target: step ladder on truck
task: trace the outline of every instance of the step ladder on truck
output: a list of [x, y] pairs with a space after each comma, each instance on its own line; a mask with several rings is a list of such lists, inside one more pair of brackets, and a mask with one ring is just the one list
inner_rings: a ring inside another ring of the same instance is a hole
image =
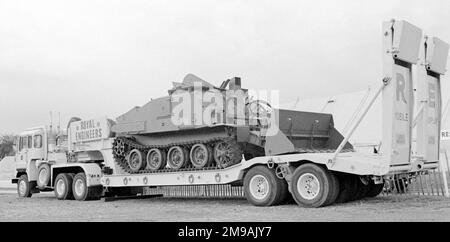
[[[19, 196], [26, 197], [37, 191], [54, 190], [57, 199], [91, 200], [102, 197], [141, 194], [144, 187], [177, 186], [222, 185], [243, 186], [245, 196], [250, 203], [257, 206], [268, 206], [280, 204], [292, 197], [300, 206], [319, 207], [378, 195], [383, 189], [384, 182], [394, 176], [409, 179], [438, 166], [439, 157], [441, 104], [440, 76], [445, 73], [449, 45], [437, 38], [422, 37], [422, 30], [407, 22], [393, 20], [383, 23], [383, 76], [378, 90], [346, 134], [342, 136], [333, 128], [331, 115], [327, 114], [299, 112], [272, 108], [267, 133], [237, 132], [238, 139], [253, 147], [262, 146], [264, 153], [252, 156], [241, 155], [241, 161], [227, 166], [194, 168], [190, 165], [182, 169], [141, 169], [146, 156], [148, 165], [151, 161], [150, 156], [164, 160], [170, 155], [182, 154], [177, 158], [187, 158], [185, 147], [189, 147], [194, 154], [211, 154], [210, 147], [199, 144], [180, 145], [183, 135], [175, 146], [158, 149], [136, 143], [132, 140], [117, 135], [125, 130], [144, 142], [159, 135], [139, 136], [149, 126], [143, 122], [116, 123], [106, 118], [86, 120], [74, 119], [69, 122], [67, 133], [67, 147], [61, 151], [44, 150], [29, 162], [25, 153], [35, 148], [29, 141], [30, 149], [23, 148], [16, 156], [16, 161], [22, 159], [13, 183], [17, 183]], [[383, 99], [383, 138], [380, 153], [366, 154], [355, 152], [348, 140], [380, 94]], [[420, 113], [414, 118], [414, 102], [412, 68], [416, 64], [418, 70], [417, 88], [421, 105]], [[137, 117], [145, 111], [156, 113], [162, 110], [153, 110], [151, 106], [132, 109], [117, 120], [122, 121], [129, 117]], [[412, 157], [412, 136], [414, 123], [416, 123], [418, 153]], [[117, 161], [120, 148], [134, 145], [123, 159], [128, 160], [128, 164]], [[37, 131], [42, 137], [43, 149], [47, 149], [48, 130], [42, 128]], [[28, 132], [21, 134], [20, 145], [38, 135]], [[167, 129], [168, 125], [163, 123], [166, 112], [159, 118], [147, 120], [151, 122], [161, 122], [159, 129]], [[233, 79], [230, 89], [240, 89], [240, 79]], [[200, 136], [203, 129], [197, 129], [195, 133], [188, 133], [191, 138], [196, 135]], [[169, 99], [155, 99], [155, 103], [164, 108], [163, 101]], [[220, 134], [221, 126], [215, 126], [211, 128]], [[241, 129], [228, 125], [226, 129], [237, 130]], [[229, 83], [225, 84], [216, 89], [223, 90]], [[313, 144], [322, 144], [314, 149]], [[158, 142], [154, 147], [163, 146]], [[165, 148], [169, 152], [161, 153]], [[176, 132], [183, 133], [183, 129]]]

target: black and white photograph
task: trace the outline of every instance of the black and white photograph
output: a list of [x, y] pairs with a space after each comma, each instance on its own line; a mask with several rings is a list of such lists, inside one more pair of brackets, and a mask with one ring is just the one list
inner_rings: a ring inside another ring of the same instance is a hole
[[394, 0], [316, 0], [76, 0], [0, 0], [0, 222], [156, 222], [174, 222], [167, 233], [174, 238], [208, 239], [231, 238], [267, 239], [288, 230], [273, 225], [280, 222], [450, 222], [450, 80], [449, 76], [450, 0]]

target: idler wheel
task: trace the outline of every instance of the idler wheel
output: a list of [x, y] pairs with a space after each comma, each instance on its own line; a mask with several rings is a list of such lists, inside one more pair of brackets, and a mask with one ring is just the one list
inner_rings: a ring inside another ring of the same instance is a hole
[[214, 146], [214, 150], [213, 155], [218, 167], [221, 168], [225, 168], [238, 163], [242, 160], [242, 152], [239, 146], [236, 142], [227, 142], [223, 141], [218, 143]]

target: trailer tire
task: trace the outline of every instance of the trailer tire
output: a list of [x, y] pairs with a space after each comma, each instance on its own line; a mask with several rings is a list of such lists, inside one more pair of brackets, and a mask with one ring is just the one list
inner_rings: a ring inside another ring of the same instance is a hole
[[244, 194], [247, 200], [252, 204], [256, 206], [269, 206], [276, 205], [280, 203], [285, 199], [287, 195], [288, 189], [286, 181], [277, 178], [275, 172], [265, 166], [255, 166], [249, 170], [246, 174], [244, 178]]
[[358, 200], [363, 198], [366, 197], [367, 194], [369, 190], [369, 185], [364, 184], [359, 177], [356, 177], [356, 179], [357, 189], [353, 196], [352, 201]]
[[72, 189], [74, 198], [79, 201], [96, 200], [100, 199], [102, 186], [92, 186], [88, 187], [87, 185], [86, 176], [84, 172], [79, 172], [81, 173], [76, 174], [74, 178], [73, 177]]
[[22, 174], [19, 178], [17, 184], [17, 188], [18, 196], [21, 197], [30, 197], [32, 196], [30, 182], [28, 181], [28, 177], [26, 174]]
[[370, 181], [368, 191], [366, 195], [366, 197], [375, 197], [379, 195], [383, 190], [384, 186], [384, 182], [380, 184], [376, 184], [372, 181]]
[[55, 195], [58, 200], [70, 200], [74, 198], [73, 195], [72, 190], [73, 174], [67, 173], [61, 173], [57, 175], [57, 176], [54, 183], [54, 191]]
[[331, 192], [331, 196], [329, 200], [325, 206], [333, 204], [336, 200], [339, 194], [340, 188], [340, 183], [338, 178], [334, 171], [329, 171], [331, 179], [331, 183], [332, 187]]
[[352, 174], [342, 173], [337, 173], [338, 178], [340, 181], [340, 191], [338, 196], [335, 202], [338, 203], [343, 203], [351, 201], [354, 195], [357, 191], [357, 189], [356, 176]]
[[297, 204], [306, 207], [320, 207], [324, 206], [329, 205], [333, 202], [333, 198], [336, 191], [332, 190], [337, 186], [333, 184], [335, 181], [332, 176], [331, 172], [324, 168], [315, 164], [310, 163], [306, 163], [298, 167], [294, 172], [291, 182], [291, 192]]
[[43, 190], [44, 189], [47, 187], [50, 180], [51, 173], [50, 169], [50, 165], [46, 163], [44, 163], [39, 166], [38, 173], [37, 185], [39, 189]]

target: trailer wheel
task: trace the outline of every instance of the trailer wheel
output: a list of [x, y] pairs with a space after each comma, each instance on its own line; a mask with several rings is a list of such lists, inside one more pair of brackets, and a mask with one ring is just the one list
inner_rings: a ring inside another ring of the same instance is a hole
[[286, 198], [288, 191], [287, 183], [283, 180], [277, 178], [273, 170], [271, 170], [265, 166], [257, 166], [250, 169], [245, 176], [244, 181], [244, 193], [247, 200], [252, 204], [256, 206], [269, 206], [276, 205], [280, 203]]
[[55, 180], [54, 192], [57, 199], [60, 200], [73, 199], [72, 186], [73, 177], [71, 174], [65, 173], [61, 173], [59, 174], [58, 174]]
[[86, 176], [84, 172], [79, 172], [81, 173], [76, 174], [74, 178], [73, 179], [72, 189], [74, 198], [79, 201], [93, 200], [97, 200], [100, 199], [101, 193], [101, 186], [94, 186], [88, 187], [87, 184], [86, 180]]
[[355, 182], [357, 185], [357, 189], [353, 196], [351, 200], [353, 201], [358, 200], [364, 198], [367, 194], [369, 190], [369, 184], [364, 184], [361, 179], [360, 177], [356, 177]]
[[20, 176], [18, 181], [17, 184], [17, 188], [18, 196], [21, 197], [30, 197], [32, 196], [30, 182], [29, 184], [28, 177], [26, 174], [24, 174]]
[[383, 190], [384, 186], [384, 182], [380, 184], [376, 184], [372, 181], [370, 181], [368, 191], [366, 195], [366, 197], [375, 197], [379, 195]]
[[145, 162], [143, 159], [143, 155], [141, 151], [137, 149], [133, 149], [128, 156], [128, 164], [130, 168], [133, 172], [137, 172], [143, 168], [145, 167]]
[[42, 190], [46, 188], [50, 180], [50, 174], [51, 176], [50, 168], [49, 164], [48, 164], [45, 163], [40, 165], [38, 171], [38, 175], [37, 184], [38, 188]]
[[155, 148], [153, 148], [148, 151], [146, 159], [148, 169], [155, 171], [165, 167], [167, 163], [167, 157], [165, 152], [159, 149]]
[[338, 203], [344, 203], [352, 200], [353, 197], [357, 190], [356, 176], [352, 174], [342, 173], [336, 173], [340, 182], [340, 191], [338, 196], [335, 202]]
[[178, 146], [174, 146], [170, 148], [168, 152], [168, 161], [169, 165], [171, 168], [176, 170], [181, 168], [185, 166], [187, 163], [189, 158], [187, 150], [185, 148]]
[[331, 171], [329, 171], [330, 176], [331, 180], [331, 187], [332, 185], [331, 192], [331, 196], [330, 198], [325, 205], [325, 206], [333, 204], [336, 200], [339, 194], [340, 190], [340, 183], [338, 178], [335, 172]]
[[332, 190], [337, 186], [333, 184], [335, 180], [330, 172], [324, 168], [314, 164], [308, 163], [300, 166], [295, 170], [291, 181], [291, 192], [297, 204], [307, 207], [319, 207], [329, 205], [333, 202], [333, 198], [335, 195], [335, 191]]

